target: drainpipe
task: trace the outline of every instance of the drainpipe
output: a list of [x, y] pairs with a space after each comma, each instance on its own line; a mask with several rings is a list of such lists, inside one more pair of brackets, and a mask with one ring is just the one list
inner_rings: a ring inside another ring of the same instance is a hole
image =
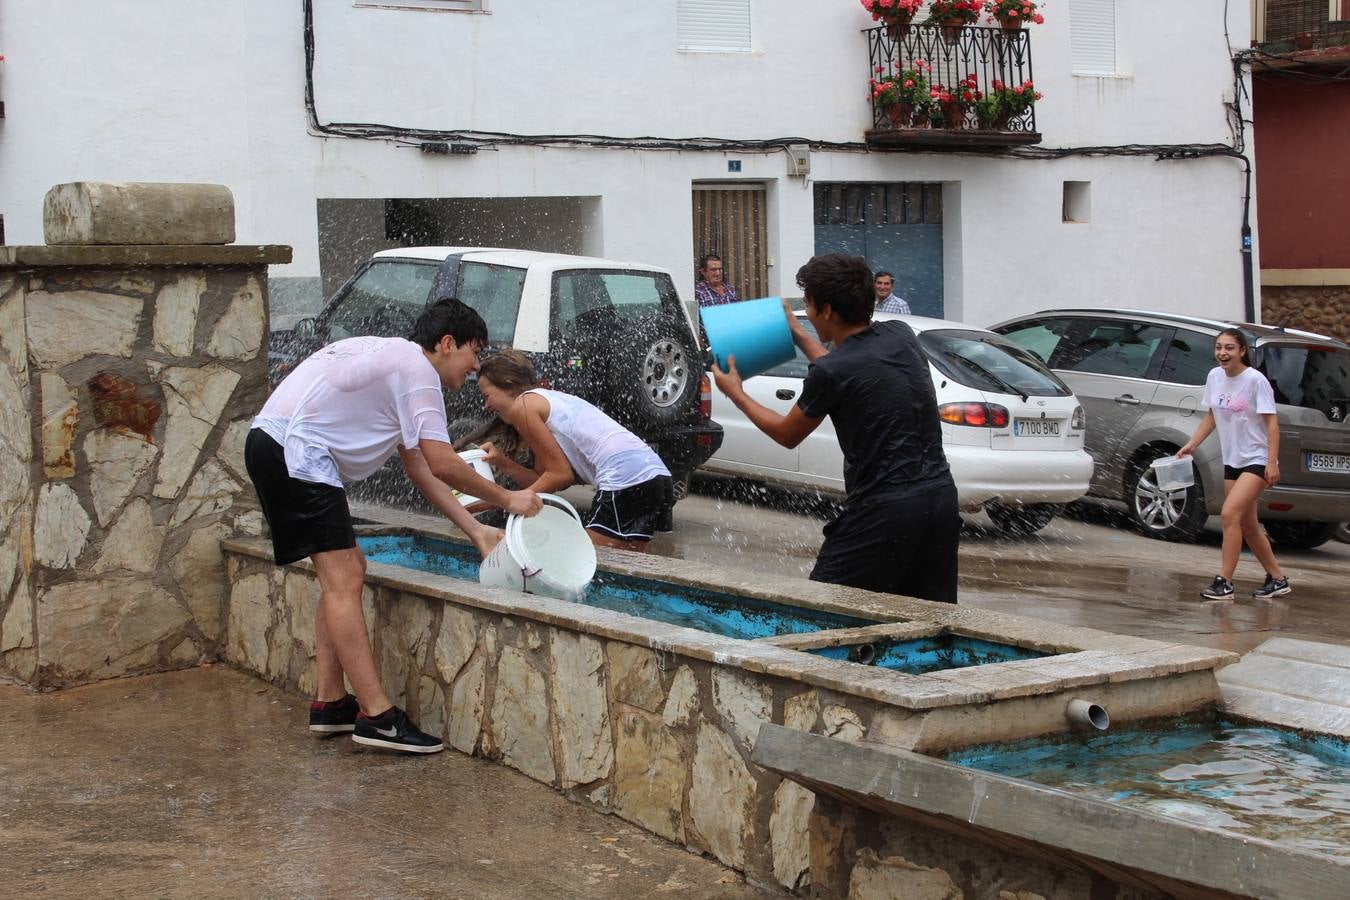
[[1243, 263], [1244, 303], [1244, 321], [1256, 323], [1257, 319], [1253, 262], [1253, 240], [1250, 219], [1250, 210], [1252, 190], [1252, 166], [1244, 155], [1243, 160], [1246, 179], [1246, 188], [1244, 197], [1243, 220], [1241, 231], [1241, 251]]
[[1073, 699], [1067, 704], [1066, 715], [1071, 723], [1089, 726], [1098, 731], [1105, 731], [1109, 728], [1110, 722], [1109, 715], [1104, 707], [1094, 702], [1081, 699]]

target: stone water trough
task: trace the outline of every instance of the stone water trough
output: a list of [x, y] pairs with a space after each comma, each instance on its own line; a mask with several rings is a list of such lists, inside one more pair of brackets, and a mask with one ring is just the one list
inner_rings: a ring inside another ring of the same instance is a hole
[[[1210, 708], [1220, 699], [1215, 669], [1238, 659], [1232, 654], [788, 578], [749, 577], [687, 561], [602, 550], [602, 574], [791, 606], [869, 624], [746, 640], [587, 605], [538, 597], [377, 561], [368, 566], [364, 604], [385, 689], [457, 750], [494, 759], [642, 827], [734, 866], [757, 882], [803, 891], [823, 866], [813, 856], [816, 795], [752, 758], [761, 725], [772, 724], [850, 744], [934, 754], [969, 745], [1066, 732], [1069, 701], [1084, 698], [1109, 710], [1113, 723], [1150, 720]], [[224, 541], [228, 584], [225, 653], [231, 663], [291, 690], [314, 690], [313, 617], [320, 589], [308, 562], [276, 568], [265, 540], [244, 538]], [[933, 863], [978, 892], [992, 883], [1051, 896], [1084, 896], [1103, 876], [1081, 865], [972, 844]], [[911, 674], [848, 660], [847, 648], [944, 635], [1024, 650], [1029, 658]], [[407, 529], [364, 527], [366, 534], [411, 534]], [[847, 866], [864, 865], [865, 856], [856, 853]]]

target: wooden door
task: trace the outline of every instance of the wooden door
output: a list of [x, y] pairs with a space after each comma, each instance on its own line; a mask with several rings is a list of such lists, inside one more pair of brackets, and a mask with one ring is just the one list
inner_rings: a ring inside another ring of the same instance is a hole
[[[717, 255], [723, 260], [726, 281], [736, 289], [741, 299], [761, 298], [768, 294], [766, 211], [766, 192], [762, 185], [735, 184], [731, 185], [698, 185], [693, 191], [693, 255], [696, 260], [709, 252]], [[684, 296], [692, 298], [692, 284], [687, 292]]]

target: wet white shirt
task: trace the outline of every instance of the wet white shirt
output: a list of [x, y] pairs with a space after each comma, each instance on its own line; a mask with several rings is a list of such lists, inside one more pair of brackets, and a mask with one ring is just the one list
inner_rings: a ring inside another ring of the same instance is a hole
[[573, 395], [546, 389], [536, 389], [525, 392], [540, 395], [548, 401], [550, 409], [546, 424], [558, 442], [577, 477], [601, 490], [615, 491], [640, 484], [659, 476], [669, 476], [670, 472], [655, 452], [635, 435], [590, 403]]
[[1202, 403], [1213, 413], [1220, 439], [1223, 465], [1235, 468], [1269, 464], [1269, 436], [1262, 414], [1276, 414], [1276, 404], [1270, 383], [1262, 373], [1251, 366], [1235, 377], [1228, 377], [1221, 367], [1215, 367], [1208, 374]]
[[415, 448], [424, 439], [450, 443], [441, 382], [436, 371], [420, 346], [403, 338], [353, 337], [332, 343], [306, 359], [280, 383], [252, 423], [283, 446], [289, 475], [300, 480], [343, 487], [343, 481], [356, 481], [373, 474], [398, 447]]

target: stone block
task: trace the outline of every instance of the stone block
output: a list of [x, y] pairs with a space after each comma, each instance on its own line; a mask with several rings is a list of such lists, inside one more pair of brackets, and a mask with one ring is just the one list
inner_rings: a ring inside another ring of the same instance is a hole
[[[101, 554], [93, 569], [96, 575], [121, 569], [140, 574], [155, 572], [165, 532], [155, 527], [149, 503], [138, 497], [129, 502], [103, 540]], [[217, 542], [216, 554], [217, 570], [213, 574], [217, 595], [223, 595], [223, 566]], [[177, 566], [181, 557], [176, 557], [172, 565]]]
[[10, 598], [11, 602], [0, 625], [0, 653], [6, 653], [12, 650], [34, 648], [34, 621], [32, 611], [32, 600], [27, 589], [27, 582], [21, 578], [22, 590], [16, 590]]
[[34, 547], [37, 560], [44, 565], [54, 568], [73, 568], [85, 546], [92, 523], [74, 490], [64, 483], [47, 483], [39, 490], [34, 525]]
[[688, 781], [689, 764], [679, 741], [654, 717], [639, 711], [625, 710], [616, 713], [616, 751], [614, 781], [614, 807], [621, 817], [672, 841], [684, 842], [683, 800]]
[[145, 300], [109, 293], [76, 290], [59, 293], [33, 291], [27, 297], [27, 327], [28, 349], [39, 368], [54, 369], [90, 356], [101, 355], [131, 358], [145, 304]]
[[772, 693], [768, 686], [761, 683], [752, 676], [730, 669], [719, 667], [713, 671], [712, 690], [714, 705], [739, 746], [748, 751], [752, 747], [760, 725], [771, 720], [772, 702]]
[[190, 615], [173, 597], [147, 579], [92, 579], [59, 584], [37, 597], [39, 662], [42, 668], [63, 679], [105, 678], [141, 671], [161, 661], [159, 644], [182, 629]]
[[210, 459], [199, 469], [175, 510], [170, 523], [171, 527], [176, 528], [194, 517], [203, 516], [215, 516], [230, 509], [241, 490], [241, 485], [232, 478], [216, 460]]
[[227, 625], [226, 658], [249, 671], [260, 674], [265, 672], [268, 652], [267, 634], [272, 622], [272, 606], [270, 600], [271, 581], [268, 574], [254, 573], [235, 579], [231, 587]]
[[460, 673], [450, 692], [447, 737], [451, 746], [467, 755], [473, 753], [478, 744], [485, 707], [485, 664], [481, 656], [470, 661]]
[[156, 458], [158, 448], [140, 436], [107, 429], [97, 429], [86, 435], [83, 446], [85, 457], [90, 467], [89, 484], [95, 512], [100, 524], [106, 527]]
[[549, 641], [554, 704], [554, 724], [557, 732], [558, 770], [561, 786], [567, 788], [590, 783], [609, 776], [614, 756], [604, 674], [604, 652], [598, 639], [555, 629]]
[[230, 244], [235, 240], [235, 214], [232, 194], [225, 185], [186, 183], [145, 183], [73, 182], [54, 186], [45, 195], [43, 211], [44, 240], [49, 245], [121, 245]]
[[55, 373], [43, 372], [40, 378], [42, 417], [41, 435], [42, 443], [43, 473], [46, 478], [53, 479], [69, 478], [76, 473], [73, 450], [74, 435], [78, 422], [78, 408], [75, 395], [65, 380]]
[[183, 547], [173, 558], [168, 565], [181, 594], [203, 636], [213, 642], [221, 638], [224, 616], [226, 579], [220, 542], [229, 535], [228, 526], [218, 523], [194, 530]]
[[225, 312], [214, 327], [206, 347], [206, 354], [216, 358], [245, 361], [254, 359], [262, 346], [267, 318], [263, 300], [263, 293], [256, 278], [249, 274], [244, 284], [233, 297]]
[[545, 678], [529, 661], [525, 653], [516, 647], [505, 646], [499, 658], [496, 688], [493, 699], [491, 732], [494, 745], [505, 763], [540, 781], [551, 784], [555, 781], [556, 773], [553, 760], [547, 703]]
[[819, 714], [819, 699], [816, 690], [812, 690], [787, 698], [784, 707], [784, 726], [790, 728], [802, 731], [810, 732], [814, 730]]
[[791, 891], [801, 887], [810, 866], [810, 816], [816, 799], [813, 793], [795, 782], [784, 780], [775, 792], [770, 820], [770, 838], [774, 877], [785, 888]]
[[467, 610], [447, 604], [444, 609], [441, 625], [433, 649], [433, 661], [442, 680], [446, 685], [451, 685], [470, 658], [477, 643], [477, 629], [473, 614]]
[[690, 722], [690, 717], [698, 710], [698, 685], [696, 677], [690, 667], [682, 665], [677, 671], [672, 681], [671, 687], [664, 706], [662, 717], [664, 724], [671, 726], [687, 726]]
[[723, 863], [738, 868], [744, 868], [750, 828], [750, 806], [754, 794], [755, 782], [731, 738], [715, 727], [706, 724], [699, 729], [692, 771], [689, 804], [693, 824], [706, 842], [707, 849]]
[[0, 275], [0, 351], [8, 360], [8, 364], [19, 374], [25, 374], [27, 370], [27, 343], [25, 319], [25, 306], [26, 292], [22, 286], [22, 281], [12, 275], [6, 276]]
[[869, 848], [860, 851], [851, 876], [848, 896], [849, 900], [890, 900], [902, 897], [908, 900], [963, 900], [964, 894], [945, 870], [917, 865], [899, 856], [880, 858]]
[[156, 298], [153, 331], [155, 348], [169, 355], [183, 357], [192, 356], [197, 319], [201, 298], [207, 287], [206, 275], [201, 272], [190, 272], [180, 275], [161, 287]]
[[168, 368], [161, 374], [168, 417], [165, 429], [162, 458], [153, 492], [156, 497], [173, 499], [194, 470], [202, 447], [217, 422], [240, 378], [238, 373], [215, 364], [198, 368]]
[[612, 641], [605, 646], [610, 668], [610, 684], [615, 700], [653, 712], [659, 712], [665, 699], [655, 653], [648, 648]]

